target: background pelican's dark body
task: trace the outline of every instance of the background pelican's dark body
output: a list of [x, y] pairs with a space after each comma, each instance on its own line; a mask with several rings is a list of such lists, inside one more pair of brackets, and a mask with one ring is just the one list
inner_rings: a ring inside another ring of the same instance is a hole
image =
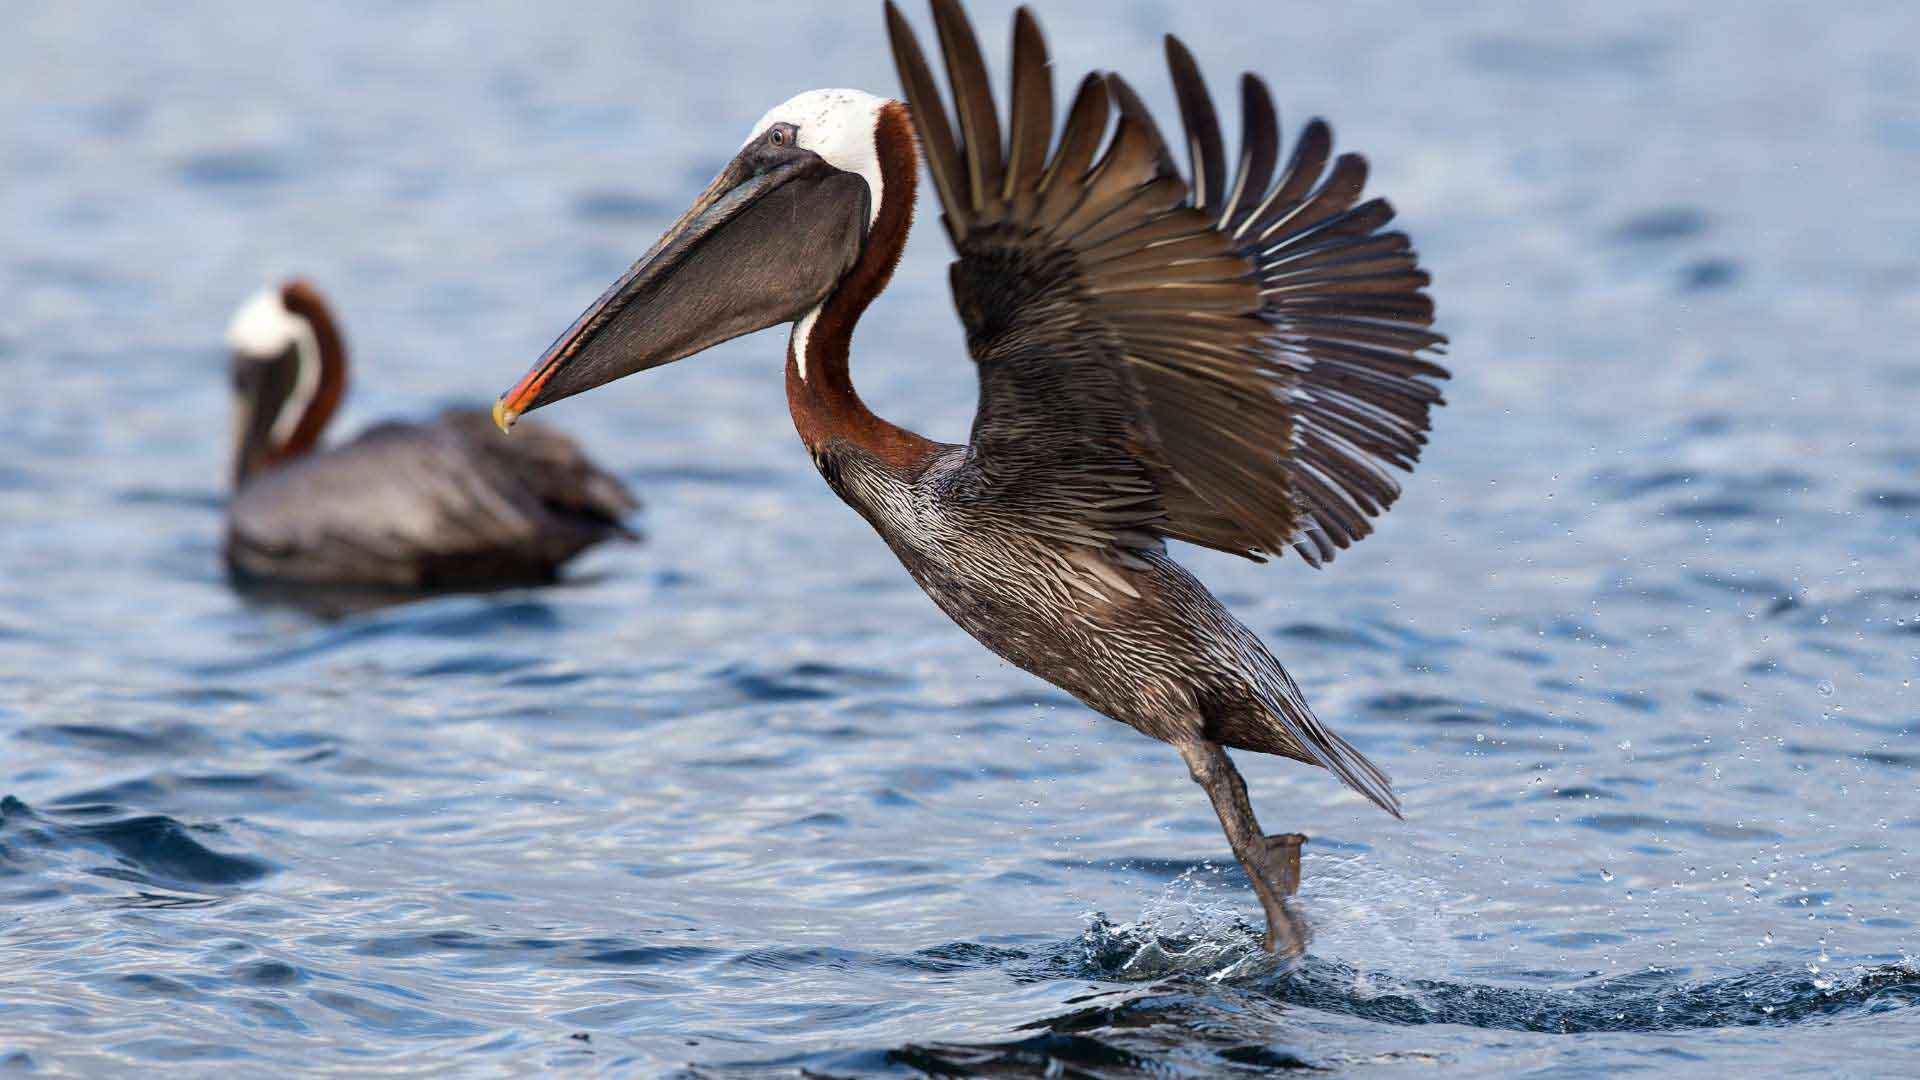
[[[337, 300], [363, 368], [339, 430], [483, 401], [660, 233], [770, 103], [812, 85], [895, 86], [877, 3], [531, 5], [480, 0], [460, 5], [28, 5], [0, 39], [0, 374], [35, 391], [0, 428], [0, 798], [0, 1062], [56, 1073], [554, 1072], [725, 1073], [728, 1063], [841, 1075], [927, 1067], [1227, 1074], [1286, 1063], [1449, 1077], [1555, 1070], [1830, 1075], [1839, 1063], [1906, 1060], [1920, 1019], [1886, 969], [1915, 952], [1913, 564], [1916, 539], [1914, 101], [1911, 3], [1472, 5], [1079, 2], [1042, 0], [1060, 67], [1118, 69], [1175, 129], [1159, 35], [1177, 31], [1200, 52], [1233, 136], [1232, 72], [1267, 72], [1289, 137], [1316, 114], [1369, 154], [1437, 281], [1457, 368], [1420, 469], [1378, 531], [1323, 571], [1176, 546], [1177, 556], [1281, 656], [1320, 712], [1406, 788], [1399, 825], [1315, 768], [1242, 756], [1263, 821], [1314, 824], [1301, 901], [1321, 959], [1292, 980], [1261, 974], [1253, 905], [1207, 806], [1166, 749], [989, 656], [932, 604], [794, 445], [775, 330], [554, 407], [552, 419], [646, 498], [649, 545], [589, 550], [559, 588], [440, 599], [325, 625], [237, 600], [220, 570], [228, 387], [215, 335], [235, 302], [277, 269], [309, 272]], [[968, 431], [978, 386], [951, 303], [948, 247], [923, 185], [920, 223], [888, 293], [860, 323], [854, 375], [877, 413], [951, 441]], [[1010, 3], [970, 0], [1000, 83]]]
[[593, 463], [573, 440], [546, 425], [530, 429], [524, 441], [509, 443], [482, 411], [453, 409], [426, 421], [387, 421], [336, 445], [326, 445], [334, 416], [347, 391], [352, 363], [336, 316], [314, 285], [298, 280], [264, 289], [242, 306], [228, 333], [233, 387], [232, 499], [228, 507], [224, 556], [230, 572], [242, 586], [264, 586], [290, 600], [307, 590], [321, 608], [334, 606], [324, 591], [335, 588], [389, 592], [389, 603], [418, 591], [549, 583], [562, 565], [595, 543], [634, 536], [621, 521], [639, 504], [620, 481]]
[[481, 410], [456, 410], [419, 422], [388, 421], [316, 453], [267, 470], [238, 489], [229, 508], [225, 555], [231, 570], [243, 584], [435, 590], [552, 582], [564, 564], [597, 543], [635, 537], [622, 520], [639, 505], [621, 483], [587, 458], [575, 441], [546, 425], [532, 429], [524, 443], [508, 442]]

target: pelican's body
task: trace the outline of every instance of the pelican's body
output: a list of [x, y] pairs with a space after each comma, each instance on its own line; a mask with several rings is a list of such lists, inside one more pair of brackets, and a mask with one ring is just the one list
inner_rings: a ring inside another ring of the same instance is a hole
[[[1158, 546], [1130, 553], [1123, 561], [1085, 546], [1037, 535], [1026, 522], [999, 515], [964, 446], [939, 446], [921, 468], [897, 469], [851, 442], [829, 442], [814, 457], [833, 489], [874, 526], [913, 578], [948, 616], [1003, 659], [1048, 680], [1096, 710], [1166, 742], [1201, 733], [1224, 745], [1315, 761], [1268, 718], [1280, 703], [1299, 703], [1299, 690], [1253, 632], [1227, 611], [1195, 577]], [[1352, 752], [1328, 731], [1327, 741]]]
[[[955, 0], [933, 2], [960, 129], [957, 137], [913, 34], [889, 3], [889, 26], [908, 104], [843, 90], [804, 93], [763, 117], [736, 159], [649, 254], [587, 311], [495, 409], [504, 427], [525, 411], [766, 325], [792, 321], [785, 382], [795, 427], [827, 483], [877, 530], [916, 581], [952, 619], [995, 653], [1113, 718], [1177, 747], [1213, 806], [1268, 915], [1268, 946], [1297, 952], [1305, 942], [1284, 901], [1297, 885], [1300, 835], [1264, 836], [1224, 746], [1271, 753], [1321, 765], [1397, 817], [1388, 777], [1320, 721], [1265, 645], [1167, 553], [1169, 537], [1261, 559], [1292, 546], [1316, 566], [1361, 536], [1399, 492], [1385, 466], [1412, 468], [1445, 372], [1419, 354], [1441, 344], [1407, 237], [1378, 231], [1393, 214], [1380, 200], [1358, 204], [1365, 162], [1346, 154], [1324, 178], [1330, 134], [1315, 120], [1279, 172], [1277, 123], [1263, 83], [1244, 82], [1245, 145], [1230, 184], [1213, 105], [1185, 47], [1167, 42], [1195, 175], [1180, 176], [1144, 106], [1118, 76], [1088, 76], [1054, 142], [1050, 67], [1037, 26], [1023, 8], [1015, 22], [1011, 117], [1004, 141], [975, 38]], [[874, 416], [855, 392], [847, 369], [852, 327], [888, 279], [906, 239], [916, 187], [916, 130], [957, 252], [951, 282], [982, 392], [968, 443], [937, 443]]]
[[563, 563], [596, 542], [630, 535], [620, 522], [635, 502], [621, 483], [588, 460], [570, 439], [542, 425], [525, 444], [504, 438], [481, 410], [449, 411], [428, 422], [379, 424], [339, 447], [318, 449], [318, 441], [344, 392], [346, 355], [330, 313], [313, 286], [298, 281], [257, 295], [237, 315], [227, 337], [234, 356], [236, 403], [235, 491], [229, 507], [225, 552], [231, 574], [248, 583], [417, 590], [549, 581]]

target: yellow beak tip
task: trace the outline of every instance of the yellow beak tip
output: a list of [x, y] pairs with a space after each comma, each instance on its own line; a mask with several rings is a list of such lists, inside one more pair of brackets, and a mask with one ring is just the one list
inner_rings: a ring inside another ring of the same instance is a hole
[[503, 433], [509, 433], [520, 414], [508, 406], [505, 396], [497, 399], [492, 411], [492, 416], [495, 423]]

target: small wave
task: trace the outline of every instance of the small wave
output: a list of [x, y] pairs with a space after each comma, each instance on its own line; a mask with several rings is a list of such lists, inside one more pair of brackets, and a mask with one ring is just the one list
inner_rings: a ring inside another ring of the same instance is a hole
[[1824, 978], [1805, 969], [1765, 969], [1712, 980], [1688, 982], [1677, 973], [1648, 971], [1555, 989], [1425, 980], [1403, 980], [1386, 974], [1361, 972], [1336, 961], [1311, 959], [1262, 988], [1281, 1001], [1392, 1024], [1447, 1024], [1546, 1033], [1653, 1032], [1732, 1027], [1778, 1026], [1830, 1018], [1856, 1011], [1877, 1012], [1920, 1005], [1920, 968], [1899, 963], [1856, 968], [1844, 978]]
[[225, 510], [228, 500], [225, 494], [210, 488], [186, 488], [174, 489], [140, 486], [122, 489], [115, 494], [116, 501], [125, 506], [173, 507], [201, 511], [219, 512]]
[[93, 723], [52, 723], [27, 726], [18, 731], [14, 737], [52, 746], [116, 756], [177, 756], [185, 750], [204, 748], [209, 742], [206, 732], [196, 725], [179, 723], [140, 729]]
[[356, 954], [387, 959], [439, 957], [468, 968], [509, 968], [530, 963], [556, 967], [606, 967], [634, 970], [674, 967], [703, 967], [723, 955], [718, 949], [685, 943], [644, 942], [618, 937], [558, 938], [488, 935], [461, 930], [426, 931], [372, 935], [352, 946]]
[[1710, 257], [1689, 262], [1681, 271], [1679, 285], [1681, 291], [1691, 293], [1706, 292], [1726, 288], [1738, 282], [1742, 274], [1742, 267], [1739, 261], [1725, 257]]
[[546, 602], [525, 598], [498, 599], [485, 593], [467, 593], [347, 590], [248, 585], [240, 591], [251, 601], [291, 607], [328, 623], [292, 644], [238, 659], [211, 662], [185, 667], [183, 672], [198, 679], [234, 678], [314, 661], [339, 652], [401, 638], [467, 641], [517, 634], [556, 632], [562, 624], [558, 613]]
[[[259, 880], [274, 871], [274, 865], [253, 855], [218, 852], [199, 839], [220, 832], [211, 826], [190, 827], [168, 816], [130, 814], [114, 804], [70, 805], [58, 811], [39, 811], [11, 795], [0, 799], [0, 878], [20, 878], [32, 883], [12, 882], [8, 892], [25, 889], [40, 898], [99, 890], [87, 880], [103, 878], [125, 882], [140, 888], [192, 893], [220, 892]], [[103, 853], [111, 857], [113, 863], [101, 866], [92, 861]]]
[[1861, 493], [1858, 499], [1860, 505], [1871, 508], [1891, 512], [1902, 513], [1920, 510], [1920, 490], [1896, 489], [1877, 489]]
[[[1450, 940], [1438, 924], [1395, 927], [1394, 911], [1326, 918], [1359, 895], [1385, 896], [1379, 869], [1357, 859], [1321, 859], [1310, 880], [1325, 883], [1324, 896], [1303, 895], [1300, 908], [1336, 932], [1297, 962], [1280, 960], [1261, 950], [1259, 929], [1242, 918], [1239, 889], [1221, 889], [1210, 874], [1190, 871], [1174, 881], [1133, 922], [1118, 924], [1097, 913], [1083, 933], [1033, 958], [1009, 962], [1019, 977], [1041, 980], [1082, 979], [1145, 985], [1104, 992], [1110, 1001], [1026, 1025], [1048, 1033], [1003, 1043], [906, 1047], [899, 1053], [988, 1073], [1019, 1064], [1030, 1068], [1043, 1056], [1067, 1067], [1087, 1060], [1093, 1038], [1107, 1053], [1156, 1058], [1135, 1036], [1145, 1028], [1196, 1030], [1196, 1012], [1245, 1010], [1233, 1002], [1243, 997], [1265, 1009], [1297, 1007], [1400, 1026], [1439, 1024], [1554, 1034], [1591, 1032], [1644, 1033], [1732, 1027], [1782, 1026], [1920, 1006], [1920, 968], [1910, 961], [1831, 970], [1773, 967], [1701, 981], [1676, 970], [1648, 970], [1625, 976], [1579, 979], [1566, 986], [1516, 986], [1370, 970], [1331, 955], [1416, 956], [1405, 948], [1361, 948], [1336, 931], [1349, 922], [1409, 944]], [[1251, 1043], [1211, 1046], [1221, 1065], [1247, 1064]], [[1284, 1068], [1309, 1065], [1283, 1050]], [[1248, 1036], [1243, 1018], [1222, 1028]], [[1450, 957], [1437, 970], [1458, 970], [1460, 957]], [[1575, 979], [1549, 972], [1542, 979]]]
[[1227, 994], [1185, 976], [1166, 979], [1147, 991], [1102, 991], [1074, 1000], [1077, 1008], [1021, 1026], [1019, 1038], [993, 1042], [909, 1044], [887, 1053], [886, 1062], [939, 1075], [1166, 1075], [1168, 1053], [1202, 1075], [1253, 1069], [1323, 1069], [1307, 1052], [1263, 1037], [1287, 1034], [1282, 1018], [1290, 1008], [1319, 1010], [1395, 1026], [1443, 1024], [1544, 1034], [1673, 1032], [1730, 1027], [1779, 1027], [1920, 1005], [1920, 970], [1898, 964], [1862, 969], [1842, 982], [1826, 983], [1802, 973], [1763, 971], [1692, 984], [1670, 974], [1649, 973], [1557, 990], [1406, 980], [1361, 972], [1340, 963], [1311, 958], [1290, 970], [1246, 982]]
[[288, 167], [279, 154], [265, 150], [249, 148], [230, 148], [204, 152], [187, 157], [178, 164], [178, 174], [188, 187], [207, 189], [229, 189], [267, 186], [283, 182], [289, 174]]
[[1667, 244], [1699, 236], [1708, 230], [1711, 220], [1703, 210], [1693, 206], [1677, 205], [1649, 210], [1635, 215], [1620, 223], [1613, 231], [1615, 240], [1627, 244]]

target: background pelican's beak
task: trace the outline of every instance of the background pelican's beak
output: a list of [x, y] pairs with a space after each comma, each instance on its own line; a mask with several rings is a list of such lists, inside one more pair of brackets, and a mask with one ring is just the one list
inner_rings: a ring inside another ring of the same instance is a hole
[[234, 403], [232, 462], [232, 484], [237, 487], [272, 462], [286, 432], [275, 432], [283, 426], [281, 418], [294, 394], [300, 363], [296, 346], [289, 344], [279, 355], [262, 357], [236, 352], [231, 360]]
[[494, 420], [505, 430], [523, 413], [633, 373], [677, 360], [747, 333], [799, 318], [825, 299], [858, 258], [868, 217], [868, 188], [859, 176], [833, 168], [811, 152], [795, 151], [776, 163], [763, 162], [764, 150], [751, 145], [731, 162], [659, 241], [570, 326], [494, 408]]

